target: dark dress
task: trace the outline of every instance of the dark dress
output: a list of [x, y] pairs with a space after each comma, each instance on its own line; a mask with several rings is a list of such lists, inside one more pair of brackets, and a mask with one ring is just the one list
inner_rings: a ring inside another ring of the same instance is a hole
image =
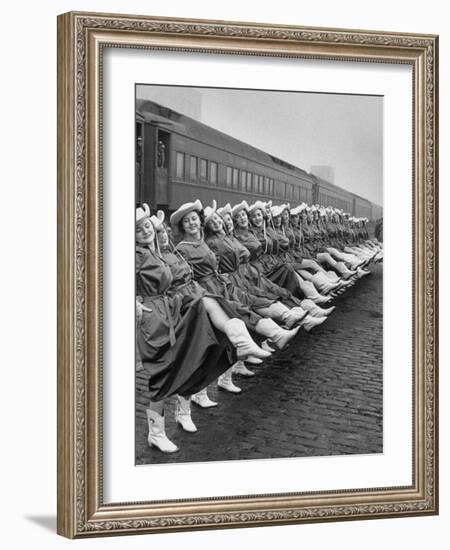
[[314, 259], [316, 257], [315, 240], [315, 233], [313, 227], [311, 223], [306, 223], [302, 225], [303, 239], [303, 251], [305, 255], [309, 255], [309, 257]]
[[[228, 341], [225, 336], [212, 325], [199, 295], [184, 294], [172, 285], [174, 278], [170, 266], [155, 252], [146, 247], [136, 246], [136, 295], [141, 297], [145, 306], [153, 311], [144, 311], [142, 321], [137, 330], [137, 344], [144, 368], [149, 372], [149, 389], [151, 401], [160, 401], [174, 394], [187, 396], [200, 391], [229, 368], [230, 363], [227, 351]], [[185, 276], [180, 273], [181, 280]]]
[[302, 226], [296, 227], [290, 226], [295, 239], [295, 244], [294, 248], [302, 258], [307, 259], [315, 259], [314, 257], [305, 245], [305, 238]]
[[218, 272], [218, 261], [214, 253], [202, 239], [198, 241], [182, 241], [177, 245], [176, 249], [184, 258], [192, 269], [192, 274], [194, 279], [200, 286], [204, 288], [209, 296], [216, 298], [226, 313], [232, 318], [238, 318], [245, 322], [249, 329], [254, 330], [262, 317], [253, 311], [241, 301], [244, 293]]
[[[265, 238], [264, 231], [258, 232], [248, 229], [236, 228], [234, 231], [235, 238], [247, 249], [250, 254], [250, 261], [248, 269], [245, 270], [245, 276], [254, 284], [263, 289], [267, 296], [280, 301], [289, 307], [295, 307], [300, 305], [301, 291], [296, 277], [292, 272], [291, 268], [280, 263], [278, 259], [270, 253], [274, 248], [273, 241], [268, 237]], [[296, 295], [291, 291], [292, 288]]]
[[214, 235], [206, 238], [206, 243], [215, 254], [218, 261], [218, 267], [220, 272], [227, 281], [227, 284], [231, 286], [232, 291], [238, 300], [254, 310], [271, 307], [269, 306], [276, 301], [265, 296], [263, 292], [258, 289], [242, 276], [240, 269], [242, 257], [242, 263], [247, 263], [250, 255], [243, 245], [235, 238], [224, 235]]

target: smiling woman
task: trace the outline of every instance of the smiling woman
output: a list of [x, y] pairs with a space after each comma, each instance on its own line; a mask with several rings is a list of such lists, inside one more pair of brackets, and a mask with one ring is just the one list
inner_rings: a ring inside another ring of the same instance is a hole
[[[220, 332], [216, 332], [210, 323], [201, 299], [179, 294], [174, 286], [172, 273], [157, 251], [154, 226], [158, 218], [151, 219], [148, 205], [136, 209], [136, 282], [137, 302], [137, 347], [144, 369], [148, 370], [150, 403], [147, 412], [148, 430], [148, 444], [166, 453], [176, 452], [178, 448], [167, 437], [165, 431], [164, 406], [165, 400], [172, 395], [178, 394], [178, 402], [176, 419], [186, 431], [193, 432], [197, 430], [192, 421], [190, 410], [190, 395], [200, 389], [203, 385], [228, 368], [228, 357], [226, 351], [226, 342]], [[187, 335], [196, 335], [192, 341]]]

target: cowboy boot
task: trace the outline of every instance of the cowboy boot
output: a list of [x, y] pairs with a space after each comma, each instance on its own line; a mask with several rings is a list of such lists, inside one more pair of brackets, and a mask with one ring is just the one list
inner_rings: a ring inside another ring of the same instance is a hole
[[305, 318], [308, 312], [301, 310], [290, 309], [283, 304], [279, 302], [274, 302], [269, 308], [268, 312], [270, 317], [284, 324], [287, 328], [291, 328]]
[[166, 453], [172, 453], [178, 451], [178, 447], [167, 438], [165, 431], [165, 421], [164, 416], [159, 415], [158, 413], [150, 409], [146, 409], [147, 418], [149, 431], [148, 436], [148, 443], [150, 447], [155, 446], [163, 452]]
[[336, 306], [333, 306], [329, 308], [322, 308], [316, 304], [311, 300], [306, 299], [301, 302], [303, 308], [308, 311], [308, 313], [314, 317], [322, 317], [327, 316], [335, 310]]
[[321, 317], [315, 317], [311, 315], [308, 315], [308, 316], [305, 320], [302, 325], [305, 331], [309, 332], [310, 331], [317, 326], [321, 325], [321, 324], [327, 320], [327, 316]]
[[263, 318], [257, 323], [256, 327], [256, 331], [269, 339], [269, 344], [274, 344], [279, 349], [283, 349], [297, 333], [300, 327], [290, 330], [285, 330], [275, 323], [272, 319], [268, 318]]
[[226, 391], [233, 393], [241, 393], [242, 390], [234, 384], [232, 380], [232, 375], [233, 369], [232, 367], [229, 369], [219, 377], [217, 383], [218, 387]]
[[218, 406], [218, 403], [211, 400], [208, 395], [207, 392], [207, 388], [205, 388], [194, 394], [191, 397], [191, 401], [202, 408], [209, 408]]
[[178, 424], [180, 424], [183, 429], [188, 432], [193, 433], [197, 431], [197, 427], [195, 425], [192, 420], [190, 404], [191, 398], [186, 398], [180, 395], [178, 395], [175, 415], [175, 419]]
[[255, 375], [255, 372], [252, 371], [248, 369], [243, 361], [238, 361], [232, 366], [232, 370], [233, 374], [235, 374], [247, 377], [251, 377]]
[[253, 340], [247, 330], [245, 323], [239, 319], [234, 318], [227, 321], [224, 326], [224, 331], [233, 346], [236, 350], [238, 360], [247, 360], [250, 362], [257, 363], [251, 359], [255, 358], [259, 360], [264, 359], [270, 356], [270, 352], [265, 351], [258, 346]]

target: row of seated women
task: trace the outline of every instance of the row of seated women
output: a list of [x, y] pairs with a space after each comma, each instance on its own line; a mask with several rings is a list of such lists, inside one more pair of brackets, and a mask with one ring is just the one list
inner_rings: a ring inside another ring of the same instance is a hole
[[244, 201], [232, 207], [228, 204], [220, 208], [215, 204], [205, 207], [198, 201], [181, 205], [170, 217], [170, 227], [166, 225], [164, 213], [160, 210], [153, 216], [145, 203], [136, 209], [136, 258], [137, 366], [149, 374], [148, 443], [164, 452], [174, 452], [178, 449], [165, 432], [164, 403], [170, 396], [177, 395], [176, 422], [187, 432], [198, 431], [191, 417], [191, 401], [203, 408], [218, 406], [207, 394], [207, 386], [216, 380], [219, 388], [235, 393], [242, 392], [233, 382], [232, 375], [254, 376], [248, 366], [261, 363], [273, 354], [287, 346], [300, 330], [309, 331], [324, 323], [335, 308], [329, 302], [367, 274], [367, 264], [382, 259], [382, 245], [368, 238], [366, 220], [353, 218], [335, 209], [303, 205], [291, 209], [289, 205], [276, 206], [259, 201], [249, 205]]

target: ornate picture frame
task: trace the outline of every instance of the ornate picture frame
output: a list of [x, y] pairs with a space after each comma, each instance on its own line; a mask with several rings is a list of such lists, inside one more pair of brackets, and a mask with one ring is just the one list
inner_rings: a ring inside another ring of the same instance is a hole
[[[438, 283], [437, 267], [438, 257], [438, 40], [438, 36], [284, 26], [246, 23], [71, 12], [58, 17], [58, 533], [70, 538], [202, 529], [243, 527], [324, 521], [438, 514]], [[150, 490], [147, 502], [105, 502], [103, 467], [103, 325], [104, 321], [103, 262], [103, 138], [102, 121], [103, 53], [108, 48], [139, 49], [145, 51], [195, 52], [202, 55], [225, 54], [354, 62], [403, 64], [412, 68], [412, 217], [412, 263], [412, 393], [413, 397], [412, 438], [412, 481], [411, 485], [281, 493], [153, 500]]]

